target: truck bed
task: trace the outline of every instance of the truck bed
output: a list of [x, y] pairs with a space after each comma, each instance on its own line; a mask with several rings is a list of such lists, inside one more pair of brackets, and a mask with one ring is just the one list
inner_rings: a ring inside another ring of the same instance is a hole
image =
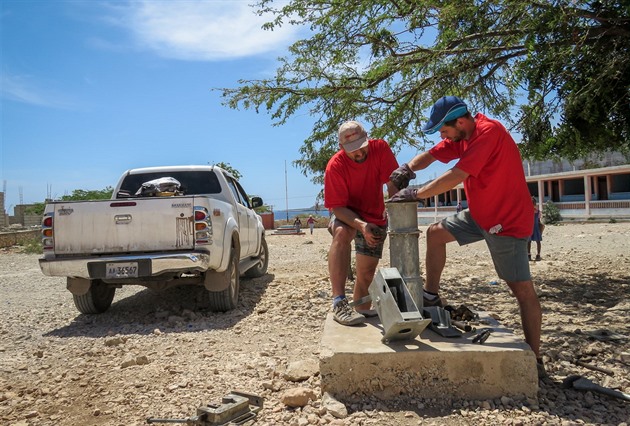
[[59, 256], [79, 254], [110, 254], [193, 249], [194, 245], [194, 223], [193, 218], [194, 196], [142, 198], [80, 202], [54, 202], [55, 244], [55, 254]]

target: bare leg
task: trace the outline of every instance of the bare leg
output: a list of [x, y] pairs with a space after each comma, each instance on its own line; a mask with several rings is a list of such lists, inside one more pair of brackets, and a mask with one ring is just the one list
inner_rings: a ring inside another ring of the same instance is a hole
[[350, 257], [348, 259], [348, 270], [347, 279], [351, 281], [354, 281], [354, 275], [352, 267], [352, 265], [351, 254]]
[[348, 266], [350, 262], [351, 254], [351, 243], [357, 233], [354, 229], [346, 225], [336, 221], [332, 231], [333, 240], [328, 253], [328, 266], [330, 279], [332, 286], [333, 297], [345, 295], [345, 285], [348, 274]]
[[438, 293], [440, 280], [446, 261], [446, 244], [455, 240], [452, 234], [440, 223], [436, 223], [429, 226], [426, 233], [427, 244], [426, 259], [426, 276], [425, 289], [432, 293]]
[[[357, 300], [368, 295], [369, 293], [368, 289], [374, 277], [379, 260], [378, 258], [372, 257], [357, 253], [356, 256], [356, 278], [353, 295], [353, 300]], [[365, 310], [370, 309], [370, 302], [356, 306], [356, 310]]]
[[542, 316], [541, 307], [536, 293], [532, 281], [511, 282], [507, 283], [515, 296], [519, 304], [521, 319], [525, 339], [538, 359], [540, 356], [540, 348], [541, 330]]

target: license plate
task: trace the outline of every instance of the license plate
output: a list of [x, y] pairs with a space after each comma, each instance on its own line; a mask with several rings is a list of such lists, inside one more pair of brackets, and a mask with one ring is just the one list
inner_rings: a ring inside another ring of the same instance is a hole
[[125, 278], [138, 277], [138, 266], [137, 262], [130, 262], [126, 263], [106, 263], [106, 278]]

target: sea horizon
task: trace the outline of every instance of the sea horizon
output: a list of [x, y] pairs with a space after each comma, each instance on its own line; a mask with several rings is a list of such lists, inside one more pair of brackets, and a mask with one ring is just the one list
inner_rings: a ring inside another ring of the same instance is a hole
[[303, 208], [291, 209], [273, 210], [274, 216], [274, 220], [289, 220], [293, 219], [298, 215], [302, 216], [306, 216], [310, 215], [317, 216], [329, 217], [329, 213], [328, 209], [322, 208], [316, 209], [312, 208]]

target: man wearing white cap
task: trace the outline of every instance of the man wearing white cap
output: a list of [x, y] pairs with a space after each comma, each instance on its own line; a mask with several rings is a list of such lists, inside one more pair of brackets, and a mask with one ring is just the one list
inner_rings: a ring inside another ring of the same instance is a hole
[[[351, 253], [351, 242], [355, 241], [356, 261], [356, 279], [352, 299], [357, 300], [368, 295], [368, 288], [373, 279], [382, 251], [386, 233], [387, 221], [384, 202], [383, 185], [387, 185], [388, 197], [404, 186], [395, 186], [390, 180], [390, 175], [399, 166], [388, 144], [384, 140], [368, 139], [367, 133], [361, 124], [355, 121], [348, 121], [341, 125], [338, 132], [340, 149], [329, 161], [326, 168], [324, 182], [324, 197], [325, 205], [332, 213], [329, 228], [333, 238], [328, 255], [329, 272], [333, 294], [333, 318], [342, 325], [356, 325], [365, 322], [365, 317], [350, 306], [345, 295], [345, 289]], [[357, 307], [358, 310], [365, 311], [369, 309], [369, 303]]]
[[440, 279], [446, 260], [446, 244], [456, 240], [461, 246], [482, 240], [486, 241], [498, 276], [507, 282], [519, 304], [525, 339], [538, 359], [539, 353], [542, 317], [540, 304], [532, 282], [527, 255], [527, 242], [533, 226], [533, 208], [517, 145], [502, 124], [479, 113], [473, 117], [462, 100], [454, 96], [446, 96], [437, 101], [432, 108], [429, 121], [423, 129], [424, 133], [431, 134], [439, 131], [442, 141], [428, 151], [415, 156], [408, 164], [404, 165], [393, 174], [392, 179], [410, 170], [423, 170], [436, 160], [447, 163], [458, 158], [456, 165], [431, 182], [419, 188], [405, 188], [388, 201], [394, 202], [409, 201], [415, 202], [446, 192], [463, 181], [469, 208], [428, 227], [427, 231], [426, 272], [424, 306], [443, 306], [438, 294]]

